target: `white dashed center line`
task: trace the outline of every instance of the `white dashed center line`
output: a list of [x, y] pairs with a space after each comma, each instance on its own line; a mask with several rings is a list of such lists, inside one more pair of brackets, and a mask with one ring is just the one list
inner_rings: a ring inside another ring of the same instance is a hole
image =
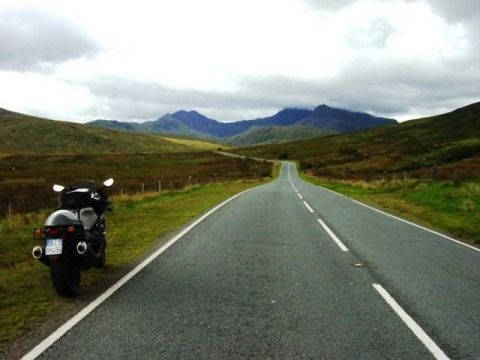
[[331, 230], [321, 219], [317, 219], [317, 220], [320, 224], [335, 242], [339, 247], [341, 250], [345, 252], [349, 250], [348, 249]]
[[306, 201], [303, 201], [304, 204], [311, 213], [312, 213], [314, 212], [312, 208], [310, 206]]

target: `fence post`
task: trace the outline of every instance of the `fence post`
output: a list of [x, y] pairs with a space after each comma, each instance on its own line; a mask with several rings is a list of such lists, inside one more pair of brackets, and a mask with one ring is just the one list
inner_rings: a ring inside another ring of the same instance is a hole
[[190, 188], [191, 184], [191, 176], [188, 176], [188, 185]]
[[158, 191], [160, 194], [161, 190], [161, 180], [159, 180], [158, 183]]
[[8, 206], [8, 215], [11, 215], [12, 211], [12, 206], [10, 197], [7, 198]]
[[145, 184], [143, 182], [142, 184], [142, 194], [144, 194], [144, 188]]

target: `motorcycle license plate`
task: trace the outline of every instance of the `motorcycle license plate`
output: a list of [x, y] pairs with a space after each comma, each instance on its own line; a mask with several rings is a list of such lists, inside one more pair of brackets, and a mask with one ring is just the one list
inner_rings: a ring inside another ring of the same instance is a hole
[[46, 255], [60, 255], [62, 252], [62, 241], [63, 239], [59, 238], [61, 239], [46, 239], [45, 254]]

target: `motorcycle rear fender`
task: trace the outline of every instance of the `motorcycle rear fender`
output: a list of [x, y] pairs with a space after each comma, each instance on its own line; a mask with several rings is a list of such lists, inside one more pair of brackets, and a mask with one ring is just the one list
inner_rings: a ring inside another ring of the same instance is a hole
[[44, 225], [45, 227], [52, 226], [76, 226], [83, 225], [78, 218], [78, 214], [69, 210], [61, 209], [63, 210], [58, 210], [52, 213], [46, 220]]

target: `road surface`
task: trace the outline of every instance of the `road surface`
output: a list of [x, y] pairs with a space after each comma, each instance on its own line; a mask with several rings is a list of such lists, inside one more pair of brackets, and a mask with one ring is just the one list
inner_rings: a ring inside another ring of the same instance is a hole
[[284, 163], [277, 180], [244, 193], [215, 211], [179, 239], [45, 350], [38, 358], [61, 359], [69, 358], [88, 359], [124, 358], [214, 359], [480, 359], [480, 252], [423, 229], [380, 213], [344, 197], [300, 180], [292, 163]]

